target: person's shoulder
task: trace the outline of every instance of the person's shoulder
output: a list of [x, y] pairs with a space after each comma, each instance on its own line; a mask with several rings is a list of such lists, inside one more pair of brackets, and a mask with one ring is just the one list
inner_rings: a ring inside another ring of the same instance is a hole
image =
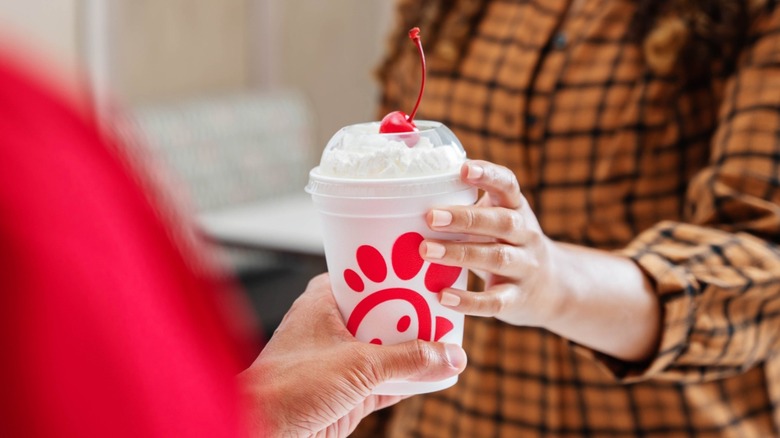
[[87, 75], [77, 63], [69, 64], [56, 57], [48, 56], [45, 50], [6, 31], [0, 31], [0, 72], [5, 88], [21, 90], [25, 93], [33, 93], [47, 96], [51, 102], [66, 106], [75, 114], [87, 121], [91, 122], [93, 118], [91, 90], [88, 84]]

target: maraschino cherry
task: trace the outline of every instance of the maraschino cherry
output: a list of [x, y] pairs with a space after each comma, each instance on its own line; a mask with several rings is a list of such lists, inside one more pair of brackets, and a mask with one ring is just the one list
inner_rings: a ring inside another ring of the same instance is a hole
[[421, 62], [422, 73], [422, 77], [420, 89], [417, 100], [412, 112], [407, 116], [403, 111], [393, 111], [386, 115], [381, 121], [379, 131], [381, 133], [397, 133], [412, 132], [417, 130], [413, 120], [421, 101], [425, 85], [426, 73], [426, 67], [425, 58], [419, 34], [420, 31], [418, 27], [414, 27], [409, 32], [409, 37], [413, 40], [417, 47]]

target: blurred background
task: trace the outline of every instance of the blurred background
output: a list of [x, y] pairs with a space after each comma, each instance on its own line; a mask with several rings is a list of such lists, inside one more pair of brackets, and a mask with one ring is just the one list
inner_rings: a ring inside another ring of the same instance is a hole
[[382, 0], [135, 0], [0, 0], [0, 22], [5, 36], [43, 54], [66, 77], [86, 77], [99, 112], [117, 104], [128, 114], [133, 130], [123, 130], [131, 147], [149, 147], [166, 164], [192, 202], [203, 230], [242, 281], [269, 334], [313, 274], [326, 270], [316, 220], [304, 187], [309, 169], [314, 166], [328, 138], [343, 125], [375, 119], [378, 88], [372, 74], [382, 55], [387, 35], [394, 23], [393, 2]]

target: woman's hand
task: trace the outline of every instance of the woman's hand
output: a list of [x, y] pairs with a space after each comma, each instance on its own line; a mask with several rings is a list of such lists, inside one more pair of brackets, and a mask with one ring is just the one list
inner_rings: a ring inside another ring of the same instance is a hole
[[462, 372], [466, 364], [465, 352], [457, 345], [417, 341], [385, 346], [359, 342], [347, 331], [332, 295], [327, 274], [313, 278], [306, 291], [296, 301], [265, 348], [251, 367], [238, 377], [247, 407], [248, 427], [260, 436], [347, 436], [365, 415], [395, 403], [406, 397], [371, 395], [372, 389], [382, 382], [393, 379], [428, 381], [442, 380]]
[[479, 293], [450, 289], [442, 290], [440, 298], [442, 304], [467, 314], [479, 316], [492, 316], [514, 325], [537, 326], [555, 316], [561, 300], [554, 285], [555, 275], [551, 258], [555, 248], [553, 242], [544, 235], [535, 216], [521, 192], [515, 175], [507, 168], [483, 161], [469, 161], [460, 169], [463, 181], [485, 191], [484, 196], [473, 206], [454, 206], [430, 211], [426, 219], [430, 228], [435, 231], [469, 234], [472, 238], [468, 241], [443, 241], [425, 240], [420, 247], [421, 254], [427, 261], [470, 268], [486, 280], [486, 291]]
[[467, 268], [484, 275], [486, 291], [478, 293], [448, 288], [440, 292], [440, 303], [466, 314], [481, 316], [492, 316], [514, 325], [543, 327], [573, 341], [627, 361], [645, 361], [657, 348], [660, 331], [660, 305], [648, 279], [635, 263], [629, 259], [607, 252], [584, 247], [554, 242], [543, 233], [535, 216], [521, 192], [516, 177], [509, 169], [484, 161], [468, 161], [461, 170], [462, 180], [486, 192], [475, 206], [455, 206], [431, 210], [426, 217], [430, 229], [437, 231], [468, 234], [469, 241], [445, 241], [425, 240], [420, 246], [420, 254], [428, 261]]

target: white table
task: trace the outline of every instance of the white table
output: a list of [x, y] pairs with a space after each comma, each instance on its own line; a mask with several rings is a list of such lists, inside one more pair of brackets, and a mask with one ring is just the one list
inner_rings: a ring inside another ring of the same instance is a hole
[[321, 230], [311, 198], [308, 194], [303, 193], [275, 198], [221, 210], [201, 213], [198, 217], [199, 222], [207, 236], [225, 245], [303, 255], [320, 257], [324, 255]]

